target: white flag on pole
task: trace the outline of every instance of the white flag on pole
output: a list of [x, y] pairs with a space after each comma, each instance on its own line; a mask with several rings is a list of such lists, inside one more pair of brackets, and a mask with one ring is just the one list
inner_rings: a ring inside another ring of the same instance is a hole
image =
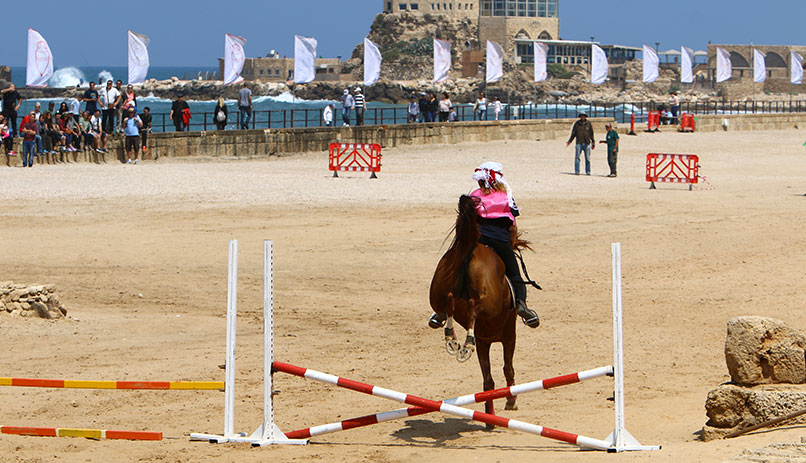
[[30, 87], [47, 87], [47, 83], [53, 73], [53, 59], [50, 48], [44, 38], [35, 30], [28, 28], [28, 49], [26, 75], [26, 85]]
[[224, 77], [224, 85], [240, 83], [244, 79], [239, 75], [242, 71], [245, 60], [245, 55], [244, 46], [246, 42], [245, 38], [225, 33]]
[[140, 84], [144, 82], [146, 78], [150, 64], [148, 52], [147, 48], [151, 40], [145, 35], [135, 33], [129, 29], [128, 34], [128, 84]]
[[540, 82], [544, 81], [548, 78], [547, 65], [548, 45], [540, 42], [534, 42], [534, 76], [535, 82]]
[[692, 49], [685, 47], [681, 47], [681, 83], [693, 83], [694, 79], [693, 72], [694, 52]]
[[609, 71], [609, 64], [605, 52], [598, 46], [592, 43], [592, 61], [591, 82], [594, 84], [601, 84], [606, 81]]
[[451, 65], [451, 45], [449, 41], [441, 40], [434, 38], [434, 82], [445, 82], [449, 77], [449, 73]]
[[765, 59], [766, 55], [762, 52], [760, 50], [754, 49], [754, 82], [759, 83], [765, 82], [766, 78], [766, 66]]
[[804, 73], [803, 68], [803, 56], [793, 50], [791, 53], [791, 83], [799, 85], [802, 84], [803, 76]]
[[364, 40], [364, 85], [369, 86], [375, 83], [379, 79], [381, 70], [382, 56], [378, 46], [366, 37]]
[[716, 79], [717, 83], [725, 81], [731, 78], [732, 74], [732, 67], [730, 57], [730, 53], [722, 48], [717, 48], [717, 75]]
[[496, 43], [487, 40], [486, 75], [486, 82], [498, 82], [503, 76], [503, 61], [504, 53], [502, 47]]
[[659, 76], [659, 59], [656, 50], [647, 45], [643, 45], [643, 82], [648, 83], [656, 81]]
[[309, 83], [315, 80], [315, 65], [317, 45], [317, 39], [295, 35], [295, 56], [294, 79], [294, 83]]

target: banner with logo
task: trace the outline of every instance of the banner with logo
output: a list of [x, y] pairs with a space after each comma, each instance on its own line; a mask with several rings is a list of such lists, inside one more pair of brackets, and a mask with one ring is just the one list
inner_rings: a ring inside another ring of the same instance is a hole
[[53, 58], [47, 42], [37, 31], [28, 28], [28, 49], [26, 75], [26, 85], [30, 87], [47, 87], [48, 81], [53, 73]]
[[309, 83], [315, 80], [315, 66], [317, 45], [318, 41], [314, 38], [295, 35], [295, 56], [294, 79], [294, 83]]
[[732, 66], [730, 58], [730, 53], [722, 48], [717, 48], [717, 75], [716, 82], [718, 83], [726, 81], [732, 77]]
[[693, 73], [694, 53], [692, 49], [685, 47], [681, 47], [681, 83], [693, 83], [694, 79]]
[[364, 85], [369, 86], [375, 83], [379, 79], [381, 70], [382, 56], [380, 51], [378, 45], [366, 38], [364, 40]]
[[245, 52], [244, 47], [246, 43], [246, 39], [241, 37], [225, 33], [224, 77], [223, 80], [225, 85], [240, 83], [244, 80], [240, 75], [242, 71], [245, 60]]
[[656, 81], [659, 76], [659, 59], [656, 50], [645, 44], [643, 46], [643, 82], [648, 83]]
[[802, 84], [803, 76], [803, 56], [793, 50], [791, 53], [791, 83], [799, 85]]
[[450, 42], [444, 40], [434, 39], [434, 82], [445, 82], [449, 77], [449, 73], [451, 65], [451, 46]]
[[534, 42], [534, 78], [535, 82], [540, 82], [544, 81], [548, 78], [547, 67], [548, 45], [540, 42]]
[[766, 56], [764, 53], [759, 50], [754, 49], [754, 83], [761, 83], [765, 82], [766, 78], [766, 64], [765, 60]]
[[150, 63], [147, 48], [151, 40], [145, 35], [135, 33], [129, 29], [128, 34], [128, 84], [142, 84], [146, 79]]
[[497, 82], [503, 77], [503, 62], [504, 52], [501, 46], [488, 40], [487, 42], [486, 61], [486, 83]]
[[609, 64], [605, 52], [598, 46], [592, 43], [592, 67], [591, 82], [594, 84], [601, 84], [606, 81], [609, 71]]

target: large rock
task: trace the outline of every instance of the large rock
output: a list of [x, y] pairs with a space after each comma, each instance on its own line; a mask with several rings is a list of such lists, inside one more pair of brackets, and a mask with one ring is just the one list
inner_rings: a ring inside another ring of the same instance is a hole
[[726, 363], [733, 382], [742, 385], [752, 385], [782, 383], [800, 384], [806, 382], [806, 337], [790, 328], [782, 321], [770, 318], [750, 316], [732, 318], [728, 323], [725, 351]]
[[[771, 385], [751, 387], [740, 386], [733, 384], [724, 384], [709, 392], [705, 405], [708, 421], [703, 429], [702, 436], [704, 440], [717, 439], [734, 430], [743, 429], [753, 425], [789, 414], [806, 408], [806, 386], [780, 385]], [[806, 423], [806, 415], [781, 423], [783, 425], [802, 424]]]
[[30, 286], [15, 284], [10, 281], [0, 282], [0, 312], [8, 312], [15, 316], [44, 318], [45, 319], [58, 319], [66, 317], [67, 309], [62, 305], [58, 296], [55, 292], [55, 285], [36, 285]]

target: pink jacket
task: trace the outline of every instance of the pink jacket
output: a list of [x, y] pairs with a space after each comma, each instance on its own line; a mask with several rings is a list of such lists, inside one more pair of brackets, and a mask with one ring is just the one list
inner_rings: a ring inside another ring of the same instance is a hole
[[514, 226], [516, 222], [515, 216], [512, 213], [509, 204], [506, 192], [494, 191], [485, 196], [480, 188], [471, 193], [471, 196], [480, 198], [481, 202], [477, 208], [477, 211], [480, 217], [488, 219], [493, 219], [505, 217], [509, 218]]

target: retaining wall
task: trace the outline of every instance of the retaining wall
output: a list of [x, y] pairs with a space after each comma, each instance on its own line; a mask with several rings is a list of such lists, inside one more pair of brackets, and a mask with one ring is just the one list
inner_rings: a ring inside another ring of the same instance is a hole
[[[245, 158], [305, 152], [326, 152], [331, 142], [366, 143], [377, 143], [386, 148], [405, 145], [453, 144], [465, 142], [488, 142], [506, 140], [554, 140], [568, 138], [573, 119], [555, 120], [532, 120], [410, 124], [400, 125], [324, 128], [305, 128], [235, 131], [219, 131], [168, 133], [156, 133], [149, 136], [149, 150], [144, 159], [157, 159], [163, 157], [202, 157]], [[724, 130], [723, 120], [729, 121], [727, 131], [778, 130], [806, 127], [806, 114], [793, 113], [789, 114], [755, 114], [751, 115], [697, 116], [697, 131], [708, 132]], [[109, 143], [109, 153], [105, 155], [93, 152], [63, 153], [51, 156], [43, 156], [36, 162], [49, 164], [61, 162], [109, 162], [125, 160], [122, 136], [113, 136]], [[597, 134], [604, 135], [604, 125], [613, 119], [591, 119]], [[4, 165], [13, 166], [22, 164], [19, 157], [4, 156]], [[619, 131], [625, 133], [629, 128], [628, 124], [620, 124]], [[662, 126], [661, 131], [674, 131], [675, 126]], [[636, 127], [638, 133], [645, 129], [645, 123]], [[21, 141], [18, 146], [21, 155]]]

